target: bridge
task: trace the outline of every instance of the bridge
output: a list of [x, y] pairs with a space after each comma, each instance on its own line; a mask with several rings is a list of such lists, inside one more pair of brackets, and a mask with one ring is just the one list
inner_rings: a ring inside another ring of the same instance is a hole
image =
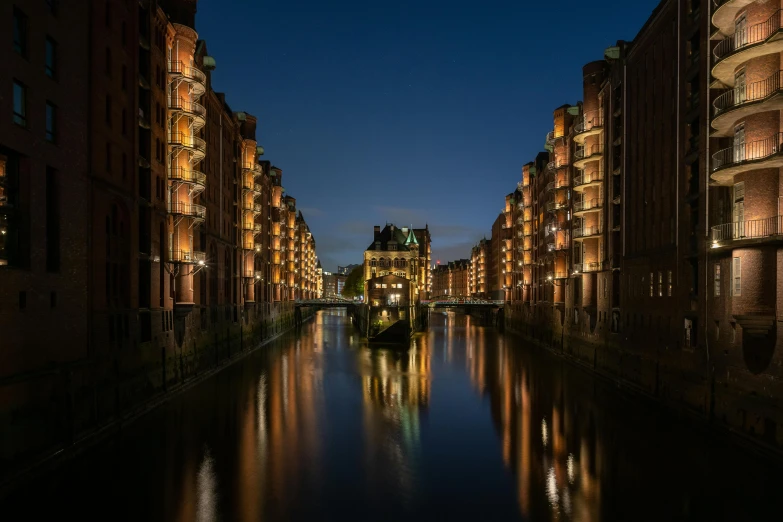
[[343, 307], [343, 308], [355, 305], [357, 303], [348, 299], [338, 298], [327, 298], [303, 300], [295, 300], [295, 307], [303, 307], [307, 306], [312, 307], [320, 307], [324, 308], [331, 307]]
[[481, 308], [503, 308], [505, 302], [502, 300], [489, 300], [470, 298], [436, 298], [436, 299], [425, 301], [421, 301], [422, 304], [432, 308], [460, 307]]

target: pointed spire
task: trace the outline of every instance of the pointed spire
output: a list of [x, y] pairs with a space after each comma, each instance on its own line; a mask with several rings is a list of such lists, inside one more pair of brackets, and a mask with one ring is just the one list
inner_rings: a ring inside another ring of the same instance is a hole
[[405, 242], [405, 245], [414, 244], [418, 244], [418, 242], [413, 231], [413, 230], [412, 226], [409, 230], [408, 236]]

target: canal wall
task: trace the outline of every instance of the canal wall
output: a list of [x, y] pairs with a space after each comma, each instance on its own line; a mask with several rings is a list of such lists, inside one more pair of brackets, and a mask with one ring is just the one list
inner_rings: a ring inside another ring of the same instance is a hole
[[[354, 324], [364, 338], [381, 342], [407, 342], [412, 333], [425, 329], [428, 323], [428, 308], [423, 306], [380, 306], [358, 305], [354, 313]], [[401, 322], [406, 328], [400, 327]]]
[[[647, 397], [672, 410], [738, 436], [765, 453], [783, 458], [783, 429], [776, 429], [781, 420], [780, 406], [767, 395], [745, 393], [740, 385], [734, 386], [729, 378], [716, 378], [715, 361], [710, 360], [708, 350], [687, 349], [667, 334], [665, 327], [653, 332], [630, 329], [624, 332], [613, 332], [607, 326], [599, 330], [597, 322], [574, 320], [564, 309], [556, 307], [533, 307], [522, 304], [506, 306], [504, 326], [507, 330], [515, 333], [525, 340], [610, 380], [618, 386]], [[774, 383], [770, 383], [769, 395], [773, 393]]]
[[281, 334], [296, 327], [314, 315], [314, 311], [308, 308], [296, 309], [292, 303], [278, 303], [264, 306], [195, 308], [188, 316], [177, 318], [164, 311], [157, 313], [159, 329], [154, 332], [150, 341], [137, 344], [124, 350], [113, 347], [95, 347], [91, 362], [50, 372], [16, 383], [7, 383], [0, 388], [0, 497], [16, 481], [56, 463], [62, 457], [75, 454], [168, 399], [245, 356]]

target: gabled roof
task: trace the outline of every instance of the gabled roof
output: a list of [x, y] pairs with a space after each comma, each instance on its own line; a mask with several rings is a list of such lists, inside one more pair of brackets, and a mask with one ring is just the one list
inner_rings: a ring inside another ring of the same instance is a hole
[[[412, 232], [407, 235], [398, 227], [392, 224], [387, 224], [380, 232], [378, 237], [365, 249], [369, 251], [389, 251], [388, 244], [391, 243], [395, 243], [399, 246], [406, 246], [410, 243], [408, 240], [412, 233]], [[380, 241], [380, 248], [376, 248], [376, 241]], [[415, 236], [413, 236], [414, 244], [418, 244], [415, 240]]]

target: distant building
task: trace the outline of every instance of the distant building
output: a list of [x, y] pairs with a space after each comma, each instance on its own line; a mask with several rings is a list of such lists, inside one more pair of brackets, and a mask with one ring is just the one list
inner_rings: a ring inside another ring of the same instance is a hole
[[[418, 301], [423, 288], [428, 286], [420, 283], [421, 271], [420, 244], [413, 229], [406, 227], [399, 228], [392, 224], [388, 224], [381, 230], [380, 226], [374, 226], [374, 242], [369, 245], [364, 254], [365, 302], [376, 305], [385, 304], [398, 304], [402, 305]], [[429, 231], [422, 235], [429, 243]], [[425, 254], [429, 253], [429, 246], [426, 247]], [[391, 275], [397, 278], [385, 277]], [[427, 274], [423, 275], [429, 279]]]
[[471, 250], [471, 263], [469, 269], [469, 289], [471, 297], [477, 297], [484, 298], [488, 297], [487, 284], [487, 267], [489, 260], [490, 241], [485, 238], [478, 242]]
[[441, 297], [445, 296], [464, 297], [470, 297], [470, 285], [471, 263], [470, 259], [459, 259], [461, 260], [451, 261], [443, 265], [437, 265], [432, 271], [432, 286], [431, 297]]
[[343, 275], [349, 275], [355, 268], [363, 266], [359, 264], [349, 264], [351, 265], [343, 266], [338, 266], [337, 273]]

